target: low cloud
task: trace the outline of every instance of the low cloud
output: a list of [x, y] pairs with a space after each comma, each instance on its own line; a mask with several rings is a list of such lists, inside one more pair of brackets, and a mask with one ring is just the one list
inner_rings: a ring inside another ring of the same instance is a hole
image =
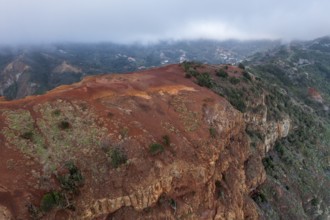
[[19, 0], [0, 0], [0, 44], [41, 43], [46, 43], [66, 41], [81, 42], [93, 42], [108, 41], [126, 43], [139, 41], [144, 42], [153, 42], [158, 40], [175, 39], [186, 39], [207, 38], [220, 40], [234, 38], [243, 40], [248, 39], [280, 39], [290, 40], [295, 39], [310, 39], [330, 34], [330, 14], [328, 10], [330, 6], [330, 1], [324, 0], [293, 0], [289, 1], [279, 0], [221, 1], [214, 0], [192, 1], [183, 0], [179, 1], [169, 0], [165, 1], [161, 0], [157, 1], [145, 0], [136, 1], [130, 0], [95, 0], [91, 1], [71, 0], [52, 0], [48, 1], [40, 0], [23, 1]]

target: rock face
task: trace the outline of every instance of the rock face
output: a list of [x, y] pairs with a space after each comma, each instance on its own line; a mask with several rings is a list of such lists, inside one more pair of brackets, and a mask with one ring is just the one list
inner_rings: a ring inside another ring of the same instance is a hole
[[[246, 133], [246, 122], [259, 124], [260, 128], [268, 131], [264, 143], [266, 152], [277, 138], [287, 135], [291, 123], [287, 120], [269, 124], [257, 115], [244, 115], [232, 107], [225, 99], [185, 78], [183, 70], [177, 64], [165, 67], [127, 75], [107, 75], [87, 78], [81, 82], [68, 86], [62, 86], [44, 95], [8, 102], [0, 100], [0, 144], [1, 148], [0, 173], [6, 178], [0, 178], [0, 188], [6, 189], [6, 193], [0, 192], [0, 207], [5, 216], [12, 215], [14, 219], [25, 219], [29, 216], [27, 203], [39, 208], [44, 193], [56, 190], [60, 191], [60, 183], [56, 178], [67, 161], [73, 161], [81, 172], [84, 182], [79, 195], [73, 197], [74, 212], [56, 203], [51, 210], [41, 210], [44, 219], [222, 219], [258, 219], [259, 217], [254, 201], [250, 197], [250, 193], [265, 180], [266, 176], [261, 162], [262, 156], [250, 152], [249, 139]], [[126, 160], [120, 162], [113, 152], [121, 152]]]
[[248, 107], [252, 109], [258, 109], [254, 110], [245, 112], [243, 116], [248, 128], [254, 132], [259, 134], [261, 141], [258, 145], [258, 152], [256, 156], [260, 155], [260, 156], [264, 157], [269, 150], [271, 150], [275, 143], [278, 139], [286, 137], [289, 133], [291, 126], [291, 121], [289, 117], [285, 116], [280, 119], [274, 120], [273, 118], [272, 120], [268, 119], [268, 107], [265, 102], [265, 93], [262, 93], [258, 98], [256, 97], [253, 101], [253, 103], [248, 103]]

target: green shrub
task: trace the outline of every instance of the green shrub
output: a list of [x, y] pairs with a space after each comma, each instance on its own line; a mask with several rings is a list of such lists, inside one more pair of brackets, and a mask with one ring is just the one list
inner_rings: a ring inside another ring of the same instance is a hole
[[61, 200], [63, 200], [62, 196], [59, 192], [53, 191], [52, 192], [46, 193], [42, 198], [40, 205], [40, 209], [44, 212], [48, 212], [53, 208], [61, 204]]
[[199, 72], [193, 69], [191, 70], [190, 70], [186, 73], [189, 74], [190, 76], [197, 77], [200, 73]]
[[283, 145], [279, 144], [281, 143], [276, 143], [274, 149], [275, 147], [276, 152], [278, 152], [278, 154], [282, 157], [284, 154], [284, 149]]
[[24, 133], [19, 136], [24, 139], [31, 140], [33, 139], [33, 132], [29, 131], [28, 132], [24, 132]]
[[229, 82], [235, 85], [239, 83], [241, 81], [239, 79], [235, 77], [231, 77], [229, 81], [231, 81]]
[[163, 145], [162, 145], [158, 143], [154, 143], [150, 145], [149, 148], [149, 152], [153, 155], [155, 155], [164, 151], [164, 149]]
[[203, 87], [212, 88], [213, 86], [213, 82], [211, 78], [209, 73], [203, 73], [201, 74], [200, 74], [196, 76], [197, 82], [197, 84]]
[[247, 71], [243, 71], [243, 76], [247, 79], [251, 81], [252, 79], [250, 75]]
[[274, 166], [272, 157], [267, 157], [263, 159], [262, 162], [266, 170], [273, 170], [274, 168]]
[[170, 146], [170, 137], [168, 135], [164, 135], [162, 138], [163, 140], [163, 144], [167, 146]]
[[234, 90], [230, 90], [230, 91], [226, 93], [228, 94], [227, 97], [230, 103], [238, 110], [242, 112], [245, 112], [246, 108], [246, 106], [243, 100], [242, 95], [238, 92], [237, 92]]
[[215, 128], [214, 127], [210, 127], [209, 130], [210, 135], [212, 138], [216, 138], [217, 133]]
[[70, 123], [67, 121], [61, 121], [58, 126], [60, 129], [65, 130], [69, 128], [70, 128]]
[[115, 168], [116, 168], [123, 164], [127, 162], [127, 157], [125, 153], [121, 150], [119, 148], [115, 148], [111, 150], [110, 150], [109, 154], [111, 161], [112, 166]]
[[256, 192], [256, 193], [252, 195], [252, 199], [256, 202], [258, 203], [262, 203], [267, 202], [266, 196], [261, 192]]
[[54, 110], [52, 113], [54, 116], [60, 116], [61, 112], [59, 109]]
[[244, 70], [245, 68], [245, 66], [241, 63], [239, 63], [238, 66], [239, 68]]
[[218, 77], [227, 78], [228, 77], [228, 73], [222, 69], [219, 69], [216, 73], [216, 74]]
[[80, 171], [72, 161], [65, 163], [65, 167], [68, 169], [69, 173], [69, 174], [58, 176], [58, 179], [61, 185], [61, 187], [62, 189], [71, 193], [78, 194], [79, 192], [79, 187], [82, 186], [83, 182], [83, 178], [81, 173]]
[[311, 205], [313, 206], [317, 206], [319, 203], [319, 202], [318, 198], [313, 198], [311, 201]]

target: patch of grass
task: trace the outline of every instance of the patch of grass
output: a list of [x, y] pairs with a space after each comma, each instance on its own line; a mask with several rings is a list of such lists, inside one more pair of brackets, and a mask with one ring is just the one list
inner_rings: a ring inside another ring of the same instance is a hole
[[154, 144], [150, 144], [149, 147], [149, 152], [153, 155], [159, 154], [160, 153], [164, 151], [164, 148], [162, 144], [156, 143], [152, 143]]

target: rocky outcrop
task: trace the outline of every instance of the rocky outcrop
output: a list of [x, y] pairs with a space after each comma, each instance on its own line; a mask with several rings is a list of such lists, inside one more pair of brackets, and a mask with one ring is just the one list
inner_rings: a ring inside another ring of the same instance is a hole
[[246, 123], [248, 128], [252, 132], [256, 133], [260, 136], [261, 142], [258, 147], [259, 150], [258, 155], [264, 157], [269, 150], [271, 150], [275, 143], [278, 139], [286, 137], [289, 133], [291, 126], [291, 121], [289, 117], [284, 115], [283, 114], [282, 119], [274, 120], [269, 120], [267, 116], [268, 112], [268, 108], [265, 102], [265, 94], [262, 94], [260, 97], [255, 99], [253, 103], [248, 103], [251, 110], [244, 113], [244, 119]]
[[[250, 193], [265, 180], [265, 172], [261, 162], [262, 156], [251, 151], [245, 123], [255, 124], [259, 130], [265, 131], [264, 148], [266, 152], [277, 138], [287, 135], [290, 126], [289, 119], [278, 122], [267, 122], [265, 114], [243, 114], [232, 107], [225, 99], [185, 78], [182, 70], [177, 64], [133, 74], [90, 77], [79, 83], [58, 88], [44, 95], [10, 102], [1, 101], [0, 127], [1, 131], [0, 140], [1, 148], [7, 151], [4, 164], [0, 164], [0, 171], [10, 177], [14, 175], [21, 178], [26, 178], [27, 183], [0, 180], [0, 186], [13, 193], [7, 195], [12, 207], [24, 207], [24, 203], [30, 203], [39, 206], [43, 193], [60, 188], [54, 177], [59, 173], [66, 161], [73, 160], [84, 176], [84, 185], [73, 202], [76, 211], [70, 211], [57, 206], [50, 211], [44, 213], [44, 218], [55, 219], [59, 216], [63, 216], [67, 219], [163, 219], [258, 219], [258, 213], [254, 202], [250, 197]], [[116, 149], [124, 154], [127, 159], [124, 163], [114, 165], [114, 158], [111, 153]], [[24, 209], [20, 209], [12, 214], [15, 218], [25, 218], [29, 213]], [[150, 150], [152, 144], [162, 145], [162, 149], [154, 153]], [[14, 158], [19, 158], [20, 163], [14, 163]]]

